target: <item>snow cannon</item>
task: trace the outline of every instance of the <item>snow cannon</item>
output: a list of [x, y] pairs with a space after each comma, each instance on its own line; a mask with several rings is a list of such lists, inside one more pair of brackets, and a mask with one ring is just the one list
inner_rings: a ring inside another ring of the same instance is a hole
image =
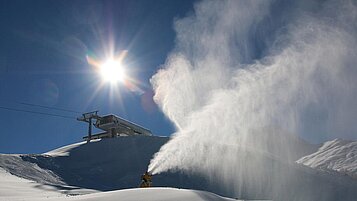
[[141, 188], [145, 188], [153, 186], [152, 185], [152, 174], [150, 172], [146, 171], [141, 177], [141, 182], [139, 187]]

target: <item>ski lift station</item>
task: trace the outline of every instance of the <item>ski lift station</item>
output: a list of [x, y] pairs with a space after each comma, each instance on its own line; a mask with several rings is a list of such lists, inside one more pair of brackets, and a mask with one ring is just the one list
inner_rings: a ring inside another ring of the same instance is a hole
[[[95, 112], [90, 112], [82, 114], [82, 116], [76, 119], [88, 123], [88, 135], [82, 138], [88, 142], [93, 139], [112, 138], [122, 136], [142, 135], [147, 136], [151, 136], [152, 134], [150, 130], [143, 127], [134, 123], [112, 114], [101, 116], [98, 115], [98, 111], [93, 111]], [[92, 125], [99, 129], [104, 131], [96, 134], [92, 134]]]

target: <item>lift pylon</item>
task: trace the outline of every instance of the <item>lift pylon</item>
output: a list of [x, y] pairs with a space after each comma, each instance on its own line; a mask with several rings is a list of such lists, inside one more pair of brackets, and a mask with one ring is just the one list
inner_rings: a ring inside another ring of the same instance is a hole
[[91, 111], [93, 112], [89, 112], [82, 114], [82, 116], [76, 119], [79, 121], [87, 122], [88, 124], [88, 134], [87, 143], [90, 142], [92, 134], [92, 119], [100, 119], [100, 116], [98, 115], [98, 111]]

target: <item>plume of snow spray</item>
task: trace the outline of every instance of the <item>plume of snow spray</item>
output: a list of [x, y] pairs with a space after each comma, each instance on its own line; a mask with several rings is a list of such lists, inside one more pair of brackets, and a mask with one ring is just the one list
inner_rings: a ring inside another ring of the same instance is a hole
[[207, 0], [197, 3], [194, 8], [194, 13], [184, 18], [175, 21], [175, 29], [177, 33], [177, 45], [162, 68], [151, 80], [155, 93], [154, 99], [166, 115], [177, 126], [177, 131], [169, 142], [154, 156], [148, 170], [154, 174], [169, 171], [199, 172], [212, 179], [218, 179], [235, 191], [243, 188], [245, 180], [254, 181], [263, 180], [268, 165], [260, 156], [273, 160], [294, 161], [299, 155], [298, 150], [303, 149], [294, 134], [313, 142], [318, 142], [337, 137], [354, 138], [357, 132], [357, 100], [357, 6], [355, 1], [327, 0], [323, 1], [216, 1]]

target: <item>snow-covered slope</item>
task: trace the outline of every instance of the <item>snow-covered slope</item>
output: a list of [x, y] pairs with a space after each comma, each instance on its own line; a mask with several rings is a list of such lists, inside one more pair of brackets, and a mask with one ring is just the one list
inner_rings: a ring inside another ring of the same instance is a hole
[[350, 141], [338, 139], [334, 139], [336, 140], [326, 142], [319, 148], [317, 152], [311, 154], [303, 157], [296, 162], [302, 164], [303, 164], [312, 168], [325, 171], [333, 171], [348, 175], [353, 178], [357, 179], [357, 141]]
[[45, 154], [5, 155], [0, 155], [0, 167], [17, 176], [43, 183], [53, 185], [68, 185], [88, 189], [105, 190], [111, 190], [137, 187], [140, 181], [140, 175], [146, 171], [149, 162], [152, 156], [169, 139], [165, 137], [158, 137], [134, 136], [132, 137], [126, 137], [93, 141], [89, 143], [82, 142], [66, 146], [49, 152]]
[[[153, 136], [131, 136], [111, 139], [96, 140], [90, 143], [79, 143], [66, 146], [43, 154], [33, 155], [0, 155], [0, 166], [13, 175], [38, 182], [42, 186], [48, 186], [68, 195], [94, 193], [86, 189], [93, 189], [99, 191], [111, 191], [121, 189], [136, 188], [140, 181], [140, 175], [145, 171], [152, 157], [170, 138]], [[171, 187], [201, 190], [211, 192], [228, 197], [254, 199], [295, 200], [333, 200], [337, 197], [344, 201], [353, 200], [357, 194], [357, 182], [348, 178], [339, 179], [339, 175], [329, 174], [322, 175], [314, 169], [288, 161], [283, 161], [283, 157], [272, 154], [253, 147], [250, 149], [231, 146], [233, 147], [222, 147], [222, 155], [225, 149], [236, 149], [237, 155], [242, 161], [236, 175], [229, 176], [241, 182], [242, 186], [232, 191], [218, 179], [212, 179], [212, 177], [195, 172], [183, 173], [165, 173], [154, 176], [153, 181], [155, 187]], [[77, 196], [72, 199], [86, 199], [86, 197]], [[273, 144], [265, 149], [269, 151]]]
[[0, 201], [19, 200], [24, 200], [24, 198], [34, 198], [57, 197], [64, 197], [65, 195], [58, 192], [56, 188], [50, 186], [42, 185], [39, 183], [29, 180], [28, 180], [12, 175], [4, 170], [5, 169], [0, 168]]
[[[69, 194], [73, 194], [69, 186], [84, 189], [93, 189], [103, 191], [132, 188], [138, 187], [140, 180], [140, 176], [145, 172], [152, 157], [159, 149], [163, 145], [170, 139], [168, 137], [148, 136], [131, 136], [109, 139], [98, 140], [88, 143], [82, 142], [62, 147], [44, 154], [35, 154], [13, 155], [4, 154], [0, 155], [0, 166], [7, 171], [16, 176], [61, 188], [65, 187], [69, 192]], [[173, 187], [203, 190], [212, 190], [207, 187], [207, 183], [203, 177], [195, 176], [190, 176], [180, 173], [166, 173], [154, 177], [154, 185], [160, 187], [164, 187], [168, 186]]]
[[137, 189], [131, 189], [99, 193], [81, 196], [76, 197], [69, 199], [56, 199], [56, 201], [70, 201], [74, 200], [87, 201], [115, 201], [119, 200], [132, 201], [161, 201], [159, 200], [166, 201], [233, 201], [233, 199], [225, 198], [208, 192], [191, 190], [180, 189], [170, 188], [153, 188], [141, 189], [135, 188]]
[[[170, 188], [131, 189], [105, 192], [99, 193], [95, 191], [86, 189], [81, 189], [65, 185], [59, 186], [45, 184], [25, 179], [11, 174], [2, 168], [0, 168], [0, 201], [72, 201], [115, 201], [119, 200], [132, 201], [158, 201], [162, 200], [179, 201], [185, 200], [196, 201], [228, 201], [234, 199], [225, 198], [212, 193], [201, 191]], [[17, 155], [1, 155], [2, 166], [11, 166], [13, 171], [19, 167], [16, 171], [16, 174], [27, 177], [32, 175], [32, 179], [42, 179], [37, 175], [43, 173], [43, 181], [50, 176], [46, 171], [33, 164], [32, 165], [25, 161], [21, 162], [21, 158]], [[69, 146], [50, 153], [51, 154], [65, 155], [69, 153], [70, 149], [77, 146]], [[23, 167], [29, 165], [28, 169]], [[75, 196], [67, 196], [69, 195], [77, 195]], [[37, 172], [32, 170], [39, 170]], [[81, 145], [82, 143], [76, 144]]]
[[[40, 167], [35, 163], [28, 162], [23, 160], [23, 156], [22, 155], [14, 154], [0, 154], [0, 168], [2, 167], [3, 169], [12, 174], [29, 180], [36, 181], [41, 183], [45, 183], [61, 185], [65, 185], [66, 184], [60, 180], [62, 179], [51, 171]], [[29, 155], [25, 157], [31, 157], [33, 156]]]
[[[38, 190], [27, 186], [26, 188], [14, 186], [11, 192], [0, 196], [0, 201], [68, 201], [116, 201], [120, 200], [127, 201], [234, 201], [232, 200], [239, 201], [239, 200], [222, 197], [212, 193], [201, 191], [182, 189], [168, 188], [130, 189], [113, 191], [96, 193], [89, 194], [85, 195], [71, 196], [66, 196], [62, 194], [57, 194], [54, 192], [47, 192], [43, 190]], [[23, 191], [23, 190], [27, 191], [24, 193], [16, 194], [17, 191]], [[3, 192], [0, 188], [0, 193]], [[2, 183], [0, 180], [0, 184]]]
[[56, 188], [48, 185], [44, 185], [33, 181], [28, 180], [12, 175], [0, 167], [0, 201], [40, 201], [44, 200], [49, 201], [77, 201], [75, 200], [84, 201], [115, 201], [119, 200], [132, 201], [157, 201], [161, 200], [180, 201], [184, 200], [197, 201], [228, 201], [234, 199], [225, 198], [212, 193], [201, 191], [167, 188], [134, 189], [121, 190], [98, 193], [91, 192], [91, 194], [74, 196], [69, 196], [61, 192]]

